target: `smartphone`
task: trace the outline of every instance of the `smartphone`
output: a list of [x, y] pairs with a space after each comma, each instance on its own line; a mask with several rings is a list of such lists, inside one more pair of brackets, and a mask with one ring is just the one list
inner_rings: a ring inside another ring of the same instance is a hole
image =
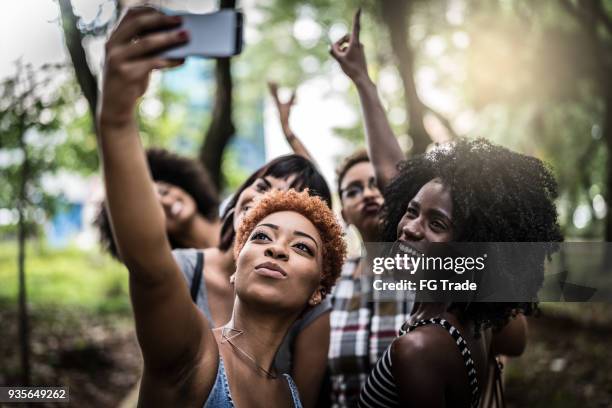
[[190, 41], [186, 44], [164, 51], [161, 55], [167, 58], [180, 59], [192, 56], [196, 56], [208, 58], [225, 57], [233, 56], [238, 54], [242, 51], [243, 43], [243, 14], [239, 11], [232, 9], [226, 9], [215, 12], [204, 14], [184, 14], [162, 10], [165, 14], [179, 15], [184, 19], [180, 28], [188, 31], [190, 35]]

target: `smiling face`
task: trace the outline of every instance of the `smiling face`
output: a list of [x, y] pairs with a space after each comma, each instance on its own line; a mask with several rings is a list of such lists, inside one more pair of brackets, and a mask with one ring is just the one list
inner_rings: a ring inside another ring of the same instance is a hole
[[410, 242], [413, 247], [424, 253], [427, 251], [427, 244], [433, 242], [451, 242], [455, 234], [452, 215], [453, 211], [452, 199], [450, 190], [438, 179], [434, 179], [425, 184], [412, 199], [409, 203], [405, 213], [398, 225], [397, 230], [397, 240]]
[[235, 283], [236, 293], [241, 300], [247, 302], [265, 303], [279, 312], [295, 313], [302, 311], [307, 304], [312, 305], [320, 302], [320, 284], [323, 265], [322, 249], [323, 245], [319, 232], [309, 219], [294, 211], [279, 211], [264, 217], [251, 232], [236, 261], [237, 266]]
[[254, 201], [267, 192], [274, 190], [286, 191], [290, 188], [296, 177], [295, 173], [283, 178], [278, 178], [269, 175], [257, 179], [241, 193], [236, 203], [233, 221], [234, 230], [237, 230], [247, 211], [254, 205]]
[[359, 231], [363, 237], [375, 237], [377, 233], [380, 222], [379, 212], [384, 201], [382, 195], [375, 182], [375, 175], [373, 165], [368, 161], [363, 161], [354, 165], [347, 170], [341, 181], [340, 188], [340, 193], [342, 204], [342, 216], [347, 223], [355, 226]]
[[166, 223], [166, 229], [169, 235], [179, 233], [184, 226], [196, 216], [197, 212], [197, 207], [195, 201], [189, 194], [179, 187], [168, 183], [158, 181], [154, 183], [158, 194], [158, 198], [164, 211]]

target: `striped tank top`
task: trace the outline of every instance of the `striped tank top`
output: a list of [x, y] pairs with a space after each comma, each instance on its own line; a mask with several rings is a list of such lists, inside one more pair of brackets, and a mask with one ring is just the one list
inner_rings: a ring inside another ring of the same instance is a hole
[[[370, 374], [361, 392], [359, 402], [359, 407], [366, 408], [383, 408], [400, 407], [397, 389], [393, 376], [392, 371], [391, 346], [389, 346]], [[433, 318], [420, 321], [401, 330], [400, 336], [410, 332], [419, 327], [431, 324], [436, 324], [441, 326], [448, 331], [455, 341], [463, 359], [465, 366], [472, 397], [470, 404], [470, 408], [478, 408], [480, 397], [480, 390], [478, 385], [477, 374], [468, 345], [457, 328], [444, 319], [438, 318]]]

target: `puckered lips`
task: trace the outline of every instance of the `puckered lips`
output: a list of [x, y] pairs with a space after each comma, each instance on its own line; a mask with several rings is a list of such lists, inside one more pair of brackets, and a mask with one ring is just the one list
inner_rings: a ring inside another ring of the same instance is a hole
[[373, 201], [364, 204], [361, 208], [361, 212], [363, 216], [377, 216], [380, 210], [381, 206], [377, 202]]
[[287, 275], [286, 271], [279, 265], [273, 262], [265, 262], [260, 264], [255, 267], [255, 273], [256, 273], [262, 276], [274, 279], [286, 279]]

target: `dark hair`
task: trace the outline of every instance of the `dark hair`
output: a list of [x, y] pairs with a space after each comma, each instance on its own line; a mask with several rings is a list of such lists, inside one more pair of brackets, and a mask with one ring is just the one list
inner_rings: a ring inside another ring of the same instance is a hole
[[341, 163], [336, 169], [337, 183], [337, 191], [339, 195], [342, 201], [341, 186], [343, 179], [348, 171], [354, 166], [360, 163], [365, 162], [370, 162], [370, 159], [366, 150], [365, 149], [361, 149], [356, 151], [344, 159]]
[[[194, 199], [198, 213], [208, 220], [213, 221], [218, 219], [219, 198], [216, 189], [204, 167], [196, 160], [184, 157], [163, 149], [151, 148], [146, 151], [147, 162], [154, 181], [160, 181], [180, 187]], [[94, 223], [98, 228], [100, 236], [99, 240], [103, 247], [115, 258], [120, 259], [111, 229], [110, 222], [104, 203], [101, 203]], [[180, 247], [170, 238], [172, 248]]]
[[269, 162], [254, 172], [235, 192], [223, 211], [219, 248], [223, 251], [229, 250], [232, 246], [235, 236], [235, 232], [233, 224], [234, 209], [240, 196], [243, 191], [254, 183], [257, 179], [269, 176], [277, 178], [286, 178], [293, 174], [297, 175], [290, 187], [300, 191], [308, 188], [310, 195], [321, 197], [328, 207], [332, 208], [331, 194], [328, 185], [323, 177], [310, 160], [298, 155], [293, 154], [279, 157]]
[[[512, 267], [502, 265], [506, 274], [526, 273], [531, 281], [537, 283], [533, 287], [540, 288], [543, 281], [544, 260], [558, 249], [558, 245], [563, 239], [558, 222], [558, 217], [554, 201], [557, 197], [557, 182], [548, 167], [539, 159], [517, 153], [482, 139], [472, 140], [461, 138], [451, 144], [439, 146], [429, 153], [413, 157], [399, 165], [399, 173], [384, 191], [385, 203], [383, 210], [383, 240], [389, 242], [397, 241], [397, 227], [410, 201], [425, 184], [433, 179], [439, 179], [450, 189], [453, 207], [454, 241], [479, 243], [492, 242], [539, 242], [548, 244], [540, 245], [532, 256], [519, 256], [511, 260]], [[453, 303], [449, 309], [463, 310], [462, 316], [475, 322], [477, 331], [482, 327], [502, 328], [515, 312], [530, 314], [537, 310], [537, 303], [493, 303], [475, 302], [468, 304]]]

